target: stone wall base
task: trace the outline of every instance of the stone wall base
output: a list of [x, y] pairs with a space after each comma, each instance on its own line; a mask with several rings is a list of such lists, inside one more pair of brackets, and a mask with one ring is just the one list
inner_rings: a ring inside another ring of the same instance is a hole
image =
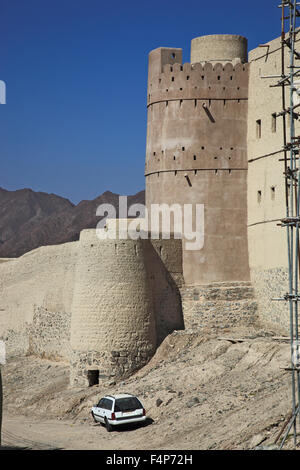
[[250, 282], [227, 282], [225, 283], [214, 283], [206, 285], [196, 286], [185, 286], [181, 288], [182, 305], [185, 325], [185, 329], [196, 329], [207, 326], [224, 328], [241, 325], [252, 325], [258, 322], [257, 302], [254, 297], [254, 291]]
[[70, 364], [70, 384], [72, 385], [85, 387], [89, 385], [88, 373], [93, 370], [99, 372], [99, 381], [115, 378], [118, 379], [127, 377], [137, 370], [146, 365], [156, 351], [145, 348], [140, 349], [132, 350], [104, 351], [102, 352], [96, 351], [90, 351], [84, 352], [72, 350]]

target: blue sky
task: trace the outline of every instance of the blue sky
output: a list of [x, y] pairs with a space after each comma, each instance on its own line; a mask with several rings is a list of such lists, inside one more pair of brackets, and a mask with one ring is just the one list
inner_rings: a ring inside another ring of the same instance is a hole
[[144, 188], [144, 168], [146, 133], [146, 89], [148, 52], [153, 49], [162, 46], [183, 48], [184, 63], [189, 61], [191, 38], [207, 34], [241, 34], [248, 38], [249, 50], [280, 35], [280, 11], [276, 0], [264, 0], [260, 2], [184, 0], [119, 1], [83, 0], [0, 0], [0, 79], [7, 83], [7, 105], [0, 105], [0, 147], [1, 151], [0, 186], [10, 190], [28, 187], [34, 190], [59, 194], [76, 203], [83, 199], [92, 199], [107, 190], [123, 194], [132, 194]]

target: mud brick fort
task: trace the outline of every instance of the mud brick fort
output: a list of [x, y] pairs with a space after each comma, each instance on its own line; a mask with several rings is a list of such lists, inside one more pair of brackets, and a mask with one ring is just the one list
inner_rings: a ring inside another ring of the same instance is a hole
[[285, 331], [288, 327], [288, 311], [285, 303], [272, 302], [271, 298], [287, 291], [287, 255], [283, 249], [285, 232], [277, 226], [284, 213], [284, 184], [281, 157], [282, 147], [282, 129], [278, 124], [276, 114], [281, 108], [280, 93], [261, 77], [278, 73], [280, 58], [280, 38], [248, 52], [246, 38], [234, 35], [213, 35], [194, 38], [191, 43], [191, 61], [182, 65], [182, 49], [162, 47], [149, 52], [147, 103], [147, 139], [145, 172], [147, 209], [153, 204], [204, 204], [204, 247], [195, 251], [185, 249], [185, 239], [131, 239], [99, 240], [95, 230], [82, 230], [79, 241], [55, 246], [41, 247], [15, 259], [0, 259], [0, 338], [6, 342], [8, 357], [27, 354], [69, 362], [71, 385], [85, 386], [104, 377], [117, 377], [127, 375], [146, 364], [164, 338], [174, 330], [233, 326], [239, 324], [250, 325], [258, 322], [275, 325]]

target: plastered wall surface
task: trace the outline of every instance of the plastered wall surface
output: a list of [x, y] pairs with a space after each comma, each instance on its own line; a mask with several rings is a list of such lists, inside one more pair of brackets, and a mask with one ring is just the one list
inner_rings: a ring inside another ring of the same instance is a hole
[[[283, 296], [288, 290], [286, 229], [282, 228], [277, 225], [286, 214], [285, 204], [284, 163], [278, 160], [283, 159], [282, 117], [275, 118], [274, 114], [282, 110], [281, 95], [281, 89], [277, 87], [270, 87], [279, 80], [275, 78], [261, 78], [268, 76], [281, 75], [280, 37], [264, 45], [255, 49], [249, 53], [250, 70], [249, 81], [248, 138], [248, 156], [249, 160], [248, 175], [248, 225], [249, 257], [251, 276], [259, 306], [259, 314], [262, 321], [274, 323], [285, 329], [289, 326], [288, 307], [285, 302], [276, 302], [271, 299]], [[299, 124], [296, 120], [296, 132], [300, 130]], [[290, 120], [287, 116], [287, 127]], [[289, 99], [287, 91], [287, 105]]]
[[57, 246], [41, 247], [26, 254], [19, 258], [0, 264], [0, 337], [6, 341], [7, 351], [7, 356], [30, 352], [40, 354], [42, 350], [45, 356], [50, 357], [67, 358], [69, 351], [69, 324], [74, 283], [74, 275], [78, 244], [75, 242]]

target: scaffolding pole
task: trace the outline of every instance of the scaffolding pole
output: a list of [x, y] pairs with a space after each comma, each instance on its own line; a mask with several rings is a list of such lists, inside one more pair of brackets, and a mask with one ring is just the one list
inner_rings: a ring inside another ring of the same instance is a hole
[[[291, 373], [292, 415], [279, 447], [281, 450], [292, 428], [293, 434], [294, 446], [297, 447], [297, 421], [300, 431], [300, 414], [299, 410], [300, 396], [299, 344], [298, 304], [300, 300], [299, 287], [299, 278], [300, 258], [299, 254], [300, 196], [300, 186], [299, 181], [300, 173], [296, 163], [299, 159], [300, 137], [295, 135], [295, 120], [299, 117], [293, 110], [298, 106], [295, 102], [295, 78], [299, 77], [300, 69], [295, 63], [300, 57], [296, 49], [297, 21], [300, 16], [298, 8], [300, 4], [295, 0], [282, 0], [281, 7], [281, 78], [275, 86], [281, 87], [282, 103], [282, 111], [277, 114], [283, 117], [283, 140], [286, 216], [281, 221], [281, 226], [286, 228], [288, 264], [288, 278], [289, 291], [284, 297], [289, 306], [290, 335]], [[285, 64], [286, 51], [289, 65]], [[289, 100], [289, 108], [285, 107], [287, 99]], [[286, 116], [290, 116], [288, 126]]]

